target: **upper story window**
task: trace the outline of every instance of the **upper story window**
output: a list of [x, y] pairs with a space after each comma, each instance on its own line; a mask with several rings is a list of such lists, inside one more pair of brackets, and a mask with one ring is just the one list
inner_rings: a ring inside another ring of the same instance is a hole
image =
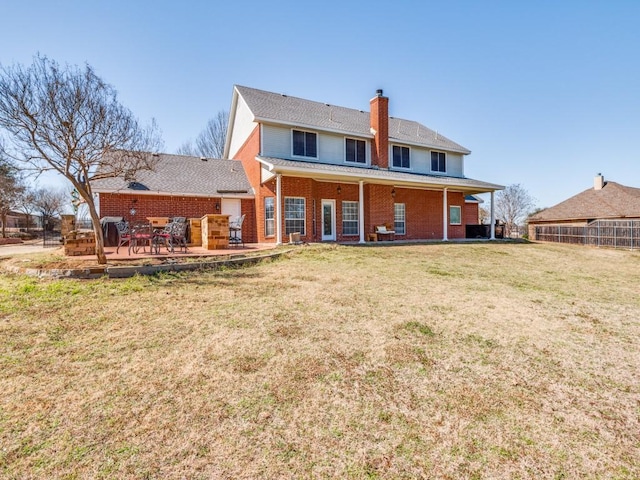
[[306, 157], [317, 158], [317, 135], [316, 133], [297, 130], [293, 130], [293, 155]]
[[446, 172], [446, 156], [444, 152], [440, 152], [432, 151], [431, 154], [431, 171], [440, 172]]
[[345, 161], [348, 162], [366, 164], [366, 142], [362, 140], [359, 140], [347, 138], [345, 140]]
[[408, 147], [396, 146], [394, 144], [393, 149], [393, 164], [392, 162], [393, 167], [404, 168], [410, 168], [410, 150]]

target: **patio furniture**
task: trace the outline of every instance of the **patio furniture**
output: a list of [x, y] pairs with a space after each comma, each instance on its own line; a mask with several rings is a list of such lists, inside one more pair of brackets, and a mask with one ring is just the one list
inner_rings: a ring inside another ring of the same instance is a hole
[[385, 237], [389, 240], [394, 240], [396, 231], [388, 229], [386, 225], [378, 225], [380, 226], [376, 226], [376, 233], [377, 237], [381, 242]]
[[145, 253], [147, 244], [152, 252], [153, 248], [153, 229], [150, 222], [132, 222], [129, 227], [130, 237], [128, 253], [131, 254], [131, 251], [138, 253], [141, 246]]
[[120, 221], [115, 223], [117, 231], [117, 244], [116, 253], [120, 252], [119, 251], [119, 247], [130, 242], [129, 227], [128, 222], [124, 221]]
[[184, 253], [188, 252], [187, 251], [187, 223], [183, 221], [174, 221], [169, 224], [169, 243], [171, 252], [174, 252], [174, 246], [177, 245], [182, 249], [184, 249]]
[[172, 222], [168, 222], [162, 229], [154, 229], [152, 236], [152, 249], [153, 253], [158, 254], [160, 253], [160, 245], [164, 245], [167, 251], [173, 252], [173, 248], [171, 244], [171, 236]]
[[[244, 221], [246, 215], [244, 214], [238, 217], [237, 217], [229, 222], [229, 244], [237, 245], [241, 243], [244, 249], [244, 243], [242, 237], [242, 225]], [[240, 234], [240, 236], [237, 235]]]

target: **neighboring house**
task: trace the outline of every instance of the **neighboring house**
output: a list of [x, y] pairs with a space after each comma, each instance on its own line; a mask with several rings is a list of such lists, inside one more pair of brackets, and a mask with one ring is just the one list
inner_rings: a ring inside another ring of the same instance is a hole
[[199, 217], [207, 213], [246, 214], [242, 235], [246, 242], [287, 242], [289, 233], [300, 233], [302, 241], [343, 241], [364, 242], [378, 225], [389, 225], [396, 233], [395, 238], [411, 240], [465, 238], [465, 224], [478, 224], [478, 199], [472, 195], [500, 190], [502, 186], [464, 177], [464, 160], [469, 150], [417, 122], [388, 117], [388, 100], [380, 89], [370, 102], [371, 113], [240, 86], [234, 86], [223, 160], [160, 154], [154, 172], [140, 172], [134, 180], [111, 179], [95, 182], [94, 191], [99, 194], [100, 215], [138, 219], [155, 216], [176, 216]]
[[388, 100], [380, 89], [370, 103], [370, 113], [240, 86], [234, 88], [224, 157], [241, 160], [255, 194], [256, 229], [258, 242], [283, 242], [290, 233], [299, 232], [304, 241], [364, 241], [377, 225], [392, 225], [398, 239], [444, 239], [465, 237], [465, 224], [471, 218], [477, 223], [477, 204], [465, 202], [465, 196], [504, 189], [498, 185], [464, 177], [464, 158], [471, 151], [414, 121], [388, 117]]
[[[41, 228], [41, 216], [30, 214], [28, 215], [24, 213], [15, 211], [9, 211], [6, 216], [6, 223], [5, 227], [7, 230], [14, 231], [30, 229], [34, 229]], [[0, 217], [0, 225], [2, 224], [2, 220]], [[26, 221], [28, 216], [28, 222]]]
[[136, 174], [135, 180], [128, 181], [121, 178], [109, 178], [94, 182], [93, 191], [99, 195], [99, 209], [101, 217], [123, 217], [127, 220], [142, 220], [148, 217], [168, 217], [181, 216], [189, 218], [199, 218], [207, 214], [221, 213], [238, 216], [242, 213], [246, 214], [245, 242], [255, 238], [255, 232], [250, 229], [256, 224], [253, 214], [254, 195], [241, 164], [236, 161], [167, 154], [152, 154], [158, 157], [154, 171], [141, 171]]
[[627, 222], [631, 220], [640, 220], [640, 188], [628, 187], [615, 182], [605, 181], [603, 175], [599, 174], [594, 178], [594, 187], [584, 191], [554, 206], [541, 211], [533, 215], [528, 219], [530, 240], [538, 240], [539, 233], [543, 231], [540, 227], [584, 227], [599, 221], [620, 222]]

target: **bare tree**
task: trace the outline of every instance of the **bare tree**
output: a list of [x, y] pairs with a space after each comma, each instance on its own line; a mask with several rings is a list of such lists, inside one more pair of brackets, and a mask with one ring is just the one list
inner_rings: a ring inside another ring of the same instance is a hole
[[70, 197], [65, 191], [59, 189], [47, 188], [40, 188], [33, 192], [35, 210], [39, 213], [42, 219], [43, 229], [48, 224], [49, 219], [60, 217], [64, 210], [65, 206], [69, 203]]
[[18, 205], [20, 196], [24, 188], [17, 168], [6, 159], [0, 156], [0, 220], [2, 224], [2, 238], [6, 238], [6, 221], [8, 213]]
[[161, 143], [155, 122], [148, 128], [141, 127], [131, 112], [118, 102], [115, 89], [98, 77], [89, 65], [82, 68], [67, 65], [63, 67], [44, 56], [36, 56], [32, 65], [28, 67], [18, 65], [0, 68], [0, 128], [4, 128], [13, 148], [4, 150], [10, 157], [23, 162], [38, 173], [48, 170], [54, 170], [68, 179], [88, 206], [96, 239], [96, 252], [98, 263], [106, 263], [103, 235], [92, 191], [92, 182], [103, 178], [122, 177], [134, 179], [137, 171], [153, 169], [155, 160], [148, 152], [157, 150]]
[[534, 200], [523, 186], [519, 184], [512, 184], [496, 194], [496, 202], [495, 209], [497, 217], [505, 222], [505, 236], [510, 236], [512, 231], [517, 231], [518, 225], [522, 224], [527, 217], [534, 204]]
[[34, 190], [27, 186], [18, 198], [18, 203], [17, 207], [20, 212], [24, 213], [25, 217], [25, 221], [26, 231], [28, 233], [31, 225], [32, 215], [36, 208], [36, 194]]
[[202, 130], [196, 139], [195, 144], [190, 140], [184, 143], [178, 148], [177, 153], [185, 155], [200, 156], [210, 158], [223, 158], [229, 115], [228, 111], [220, 110], [216, 116], [208, 121], [204, 130]]
[[490, 223], [490, 210], [484, 207], [479, 207], [479, 223], [481, 224], [485, 224]]

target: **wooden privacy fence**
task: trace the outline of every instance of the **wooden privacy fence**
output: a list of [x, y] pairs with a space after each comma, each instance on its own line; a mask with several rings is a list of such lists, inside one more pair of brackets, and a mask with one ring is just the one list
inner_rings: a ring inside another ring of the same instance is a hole
[[535, 240], [569, 244], [576, 244], [600, 247], [622, 248], [631, 250], [640, 248], [640, 220], [619, 221], [605, 220], [597, 220], [585, 226], [564, 226], [558, 225], [550, 226], [535, 226]]

